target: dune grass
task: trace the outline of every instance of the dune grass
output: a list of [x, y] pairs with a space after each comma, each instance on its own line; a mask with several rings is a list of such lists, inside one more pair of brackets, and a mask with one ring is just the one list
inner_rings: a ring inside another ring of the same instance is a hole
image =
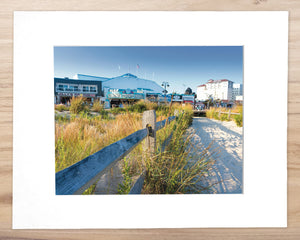
[[228, 120], [228, 114], [223, 114], [221, 113], [219, 116], [219, 111], [224, 112], [229, 112], [229, 110], [225, 108], [218, 108], [212, 107], [207, 111], [206, 112], [206, 117], [209, 118], [224, 121], [231, 121], [231, 120], [235, 121], [235, 122], [238, 127], [242, 127], [243, 125], [243, 106], [237, 106], [232, 109], [231, 108], [231, 113], [235, 113], [239, 113], [239, 115], [234, 115], [232, 114]]
[[[56, 117], [55, 140], [55, 168], [56, 172], [72, 165], [88, 156], [142, 128], [142, 115], [140, 111], [155, 109], [157, 116], [157, 121], [161, 121], [174, 114], [175, 109], [181, 112], [176, 121], [173, 121], [164, 128], [157, 132], [157, 147], [154, 155], [145, 158], [143, 151], [143, 142], [136, 147], [126, 158], [123, 164], [123, 171], [124, 182], [120, 185], [119, 192], [121, 194], [128, 193], [133, 182], [133, 178], [146, 169], [146, 175], [144, 187], [142, 193], [149, 194], [164, 194], [197, 192], [201, 192], [201, 187], [195, 187], [200, 180], [209, 170], [213, 163], [207, 154], [207, 150], [199, 149], [195, 152], [196, 147], [191, 142], [191, 134], [186, 134], [186, 130], [192, 121], [192, 110], [190, 106], [182, 107], [176, 104], [169, 106], [159, 106], [154, 103], [149, 103], [141, 101], [135, 106], [125, 106], [122, 111], [118, 113], [111, 111], [110, 116], [108, 111], [102, 110], [100, 105], [95, 107], [99, 110], [99, 115], [93, 116], [86, 112], [82, 111], [78, 114], [72, 114], [68, 116]], [[95, 184], [86, 190], [84, 194], [92, 194], [95, 188]], [[165, 144], [165, 140], [169, 138], [171, 133], [172, 138]]]

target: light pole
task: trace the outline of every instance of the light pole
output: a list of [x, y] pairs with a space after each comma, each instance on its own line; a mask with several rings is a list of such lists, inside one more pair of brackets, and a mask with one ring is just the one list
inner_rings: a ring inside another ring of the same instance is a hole
[[165, 104], [166, 102], [166, 95], [167, 91], [166, 88], [169, 87], [169, 83], [167, 82], [163, 82], [161, 85], [163, 86], [165, 90], [164, 89], [165, 99]]

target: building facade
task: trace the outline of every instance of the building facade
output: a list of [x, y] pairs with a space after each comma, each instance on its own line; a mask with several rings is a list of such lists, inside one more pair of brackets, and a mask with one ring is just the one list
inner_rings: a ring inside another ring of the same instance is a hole
[[54, 100], [55, 104], [66, 104], [70, 101], [73, 96], [81, 96], [85, 97], [88, 101], [92, 102], [97, 99], [100, 99], [101, 96], [103, 96], [102, 86], [102, 82], [100, 81], [87, 80], [83, 80], [64, 78], [54, 78], [54, 94], [55, 98]]
[[[73, 96], [82, 96], [87, 99], [88, 102], [92, 103], [96, 100], [100, 100], [105, 106], [105, 108], [115, 107], [136, 102], [142, 99], [159, 103], [171, 102], [172, 94], [165, 94], [163, 88], [154, 81], [140, 78], [132, 74], [128, 73], [126, 74], [112, 78], [107, 78], [80, 74], [76, 74], [73, 79], [67, 78], [54, 78], [54, 92], [55, 98], [54, 100], [55, 104], [68, 104]], [[194, 104], [195, 95], [173, 94], [173, 102]]]
[[108, 106], [115, 105], [119, 105], [123, 103], [131, 103], [142, 99], [146, 99], [148, 93], [159, 96], [161, 95], [164, 89], [154, 81], [140, 78], [132, 74], [128, 73], [117, 77], [109, 78], [88, 75], [80, 74], [76, 74], [73, 79], [67, 78], [54, 78], [54, 82], [55, 104], [68, 104], [73, 96], [84, 96], [89, 102], [93, 102], [94, 100], [99, 99], [103, 102], [109, 102]]
[[235, 83], [233, 85], [232, 96], [232, 100], [242, 100], [243, 96], [242, 98], [243, 94], [243, 84]]
[[197, 99], [201, 101], [204, 101], [208, 99], [219, 100], [232, 100], [233, 86], [233, 82], [229, 80], [225, 79], [219, 80], [214, 80], [210, 79], [208, 82], [197, 87]]

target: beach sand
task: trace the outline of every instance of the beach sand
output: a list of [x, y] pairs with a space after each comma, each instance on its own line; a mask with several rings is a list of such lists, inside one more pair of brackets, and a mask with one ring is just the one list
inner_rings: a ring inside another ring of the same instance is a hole
[[231, 121], [229, 122], [214, 120], [202, 117], [197, 118], [195, 117], [192, 124], [189, 129], [189, 131], [194, 132], [193, 143], [199, 145], [203, 144], [205, 148], [213, 141], [211, 150], [218, 149], [219, 153], [212, 156], [216, 161], [211, 172], [207, 175], [206, 179], [201, 182], [201, 186], [208, 186], [213, 185], [207, 193], [243, 193], [243, 128], [236, 126], [235, 122]]

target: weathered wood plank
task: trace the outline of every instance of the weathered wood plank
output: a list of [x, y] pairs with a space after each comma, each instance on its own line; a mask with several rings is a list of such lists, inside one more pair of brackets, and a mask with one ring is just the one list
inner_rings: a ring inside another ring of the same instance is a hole
[[146, 172], [147, 171], [143, 171], [143, 172], [138, 178], [131, 189], [129, 193], [130, 194], [140, 194], [142, 190], [145, 178]]
[[[138, 144], [147, 136], [147, 129], [142, 129], [106, 147], [75, 164], [57, 173], [56, 174], [56, 194], [60, 195], [81, 194], [87, 188], [96, 181], [104, 174], [104, 170], [112, 167], [115, 163], [123, 158]], [[160, 127], [157, 129], [164, 127], [166, 120], [156, 123], [156, 129], [158, 125]], [[169, 121], [175, 120], [174, 116], [169, 117]]]
[[[162, 121], [156, 123], [156, 131], [157, 131], [164, 127], [166, 122], [166, 119]], [[168, 118], [169, 122], [171, 122], [171, 121], [175, 120], [176, 117], [174, 116], [172, 116]]]
[[222, 114], [237, 115], [240, 115], [240, 113], [236, 113], [230, 112], [231, 113], [227, 112], [219, 112]]
[[112, 166], [114, 162], [120, 160], [124, 157], [141, 141], [146, 137], [147, 133], [147, 129], [142, 129], [106, 147], [90, 156], [71, 166], [57, 173], [56, 174], [56, 194], [58, 195], [81, 194], [85, 189], [99, 178], [100, 178], [103, 171], [105, 169]]

